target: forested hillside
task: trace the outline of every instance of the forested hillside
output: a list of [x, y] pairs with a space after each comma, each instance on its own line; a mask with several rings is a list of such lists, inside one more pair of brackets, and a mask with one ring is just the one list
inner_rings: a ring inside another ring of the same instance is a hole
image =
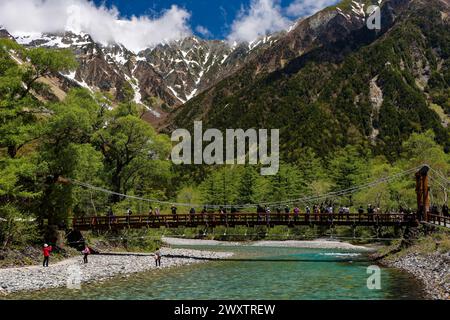
[[[450, 144], [448, 123], [449, 109], [450, 42], [449, 5], [447, 1], [404, 0], [400, 1], [385, 1], [381, 11], [383, 27], [381, 31], [368, 30], [364, 24], [354, 23], [340, 15], [325, 19], [331, 8], [319, 13], [309, 23], [325, 23], [312, 45], [301, 49], [303, 53], [295, 57], [289, 57], [292, 52], [278, 53], [295, 45], [304, 34], [286, 37], [285, 42], [268, 50], [233, 76], [226, 79], [180, 108], [173, 115], [168, 128], [180, 127], [190, 128], [194, 119], [202, 119], [206, 127], [223, 128], [280, 128], [281, 148], [283, 160], [290, 162], [295, 161], [305, 148], [311, 148], [319, 157], [326, 157], [349, 144], [362, 146], [393, 161], [400, 157], [402, 144], [413, 132], [423, 132], [432, 128], [438, 142], [449, 152]], [[276, 62], [279, 58], [284, 64], [283, 68], [266, 72], [265, 61], [271, 61], [271, 56]], [[306, 24], [301, 31], [308, 30], [308, 19], [299, 25]]]

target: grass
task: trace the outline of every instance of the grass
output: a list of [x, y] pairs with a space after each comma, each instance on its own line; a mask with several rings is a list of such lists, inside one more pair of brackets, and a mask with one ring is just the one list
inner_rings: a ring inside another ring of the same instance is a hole
[[405, 248], [400, 247], [402, 241], [394, 241], [390, 246], [384, 247], [378, 250], [377, 256], [382, 256], [386, 259], [392, 261], [409, 254], [429, 255], [437, 252], [443, 254], [448, 254], [450, 251], [450, 232], [447, 230], [436, 229], [432, 234], [421, 234], [418, 239], [413, 242], [413, 244]]

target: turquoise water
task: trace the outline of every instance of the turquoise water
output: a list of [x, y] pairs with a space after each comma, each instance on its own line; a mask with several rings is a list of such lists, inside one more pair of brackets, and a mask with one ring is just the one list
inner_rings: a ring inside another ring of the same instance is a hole
[[16, 299], [100, 299], [104, 300], [117, 299], [156, 299], [160, 300], [169, 299], [245, 299], [273, 299], [277, 300], [322, 299], [423, 299], [423, 293], [417, 281], [407, 274], [393, 269], [381, 268], [381, 290], [368, 290], [367, 285], [367, 267], [372, 264], [364, 254], [334, 250], [286, 248], [226, 247], [214, 248], [203, 247], [201, 248], [235, 252], [234, 260], [205, 263], [164, 270], [156, 270], [122, 279], [116, 278], [100, 284], [83, 285], [82, 290], [54, 289], [36, 293], [19, 294], [9, 297]]

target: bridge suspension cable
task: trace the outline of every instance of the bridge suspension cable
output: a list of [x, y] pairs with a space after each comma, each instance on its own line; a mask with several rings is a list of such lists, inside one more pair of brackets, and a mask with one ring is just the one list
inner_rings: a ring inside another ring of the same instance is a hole
[[205, 206], [209, 208], [229, 208], [233, 207], [237, 209], [254, 208], [260, 205], [265, 205], [269, 206], [274, 205], [286, 205], [300, 202], [305, 203], [317, 202], [324, 199], [340, 197], [358, 192], [365, 189], [400, 178], [404, 176], [415, 172], [423, 166], [418, 166], [390, 176], [380, 178], [376, 180], [350, 188], [315, 196], [310, 196], [274, 202], [262, 202], [250, 204], [225, 204], [221, 205], [205, 204], [183, 203], [179, 203], [171, 201], [165, 201], [156, 199], [152, 199], [115, 192], [107, 189], [76, 180], [69, 179], [69, 182], [75, 185], [92, 190], [107, 194], [119, 196], [124, 198], [137, 200], [149, 203], [172, 205], [183, 207], [201, 207]]

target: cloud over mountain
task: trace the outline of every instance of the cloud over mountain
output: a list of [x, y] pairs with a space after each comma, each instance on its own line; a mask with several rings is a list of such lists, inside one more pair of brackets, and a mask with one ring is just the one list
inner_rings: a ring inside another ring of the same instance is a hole
[[281, 8], [279, 0], [252, 0], [250, 6], [247, 10], [243, 8], [231, 26], [231, 32], [227, 39], [230, 41], [251, 41], [261, 36], [287, 28], [291, 23], [291, 21], [283, 15], [283, 9]]
[[190, 13], [174, 5], [157, 17], [142, 16], [126, 19], [121, 17], [119, 11], [114, 7], [98, 6], [87, 0], [1, 0], [0, 5], [0, 23], [13, 34], [42, 32], [49, 33], [66, 31], [85, 32], [91, 35], [95, 41], [103, 43], [117, 42], [122, 44], [131, 50], [138, 51], [147, 47], [155, 45], [161, 42], [179, 39], [191, 34], [190, 28], [188, 24]]
[[315, 13], [320, 10], [328, 6], [333, 5], [339, 2], [339, 0], [296, 0], [288, 6], [286, 10], [287, 14], [291, 16], [298, 17], [308, 16]]

